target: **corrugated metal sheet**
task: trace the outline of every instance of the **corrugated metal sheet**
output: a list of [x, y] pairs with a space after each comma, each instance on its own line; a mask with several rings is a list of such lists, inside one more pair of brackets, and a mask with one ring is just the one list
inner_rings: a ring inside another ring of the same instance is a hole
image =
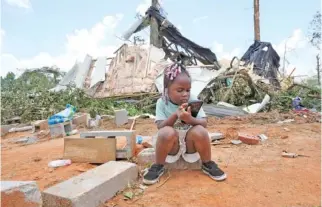
[[90, 88], [99, 82], [103, 81], [105, 80], [106, 66], [107, 64], [106, 57], [98, 57], [93, 70], [91, 76], [91, 81]]
[[75, 82], [77, 88], [83, 88], [83, 85], [87, 76], [89, 70], [92, 62], [92, 57], [88, 55], [87, 54], [82, 64], [79, 65], [79, 69], [77, 71]]

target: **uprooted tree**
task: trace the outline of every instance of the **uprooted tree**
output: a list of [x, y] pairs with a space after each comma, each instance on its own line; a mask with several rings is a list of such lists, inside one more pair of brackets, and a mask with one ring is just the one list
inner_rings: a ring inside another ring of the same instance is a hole
[[321, 83], [321, 77], [320, 59], [320, 55], [321, 47], [320, 49], [321, 41], [321, 15], [320, 11], [317, 11], [312, 20], [310, 23], [309, 34], [309, 39], [311, 44], [318, 50], [318, 54], [316, 56], [316, 67], [318, 82], [319, 86]]

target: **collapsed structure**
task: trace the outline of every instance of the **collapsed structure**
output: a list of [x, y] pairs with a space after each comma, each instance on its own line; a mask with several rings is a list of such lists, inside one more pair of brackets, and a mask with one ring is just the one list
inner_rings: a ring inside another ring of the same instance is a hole
[[[235, 93], [236, 97], [240, 96], [255, 97], [257, 91], [256, 87], [260, 84], [272, 85], [279, 89], [280, 86], [278, 78], [279, 57], [270, 43], [255, 41], [245, 53], [237, 64], [229, 63], [231, 61], [221, 61], [220, 65], [216, 56], [210, 49], [202, 47], [183, 36], [173, 24], [164, 16], [159, 8], [151, 6], [147, 11], [144, 17], [139, 19], [124, 33], [123, 37], [126, 41], [134, 34], [142, 30], [151, 24], [151, 17], [156, 21], [161, 41], [161, 47], [158, 48], [152, 45], [124, 44], [116, 50], [113, 57], [101, 57], [94, 59], [87, 55], [82, 63], [76, 63], [73, 67], [52, 91], [58, 91], [64, 89], [69, 84], [74, 82], [77, 87], [85, 90], [87, 94], [95, 98], [111, 97], [118, 96], [128, 96], [139, 93], [162, 92], [163, 84], [163, 69], [169, 64], [174, 61], [182, 61], [192, 75], [192, 92], [197, 95], [206, 102], [218, 102], [220, 101], [234, 103], [229, 97], [237, 89], [242, 93]], [[265, 94], [257, 96], [257, 100], [262, 99]], [[248, 104], [245, 102], [236, 102], [239, 104]], [[244, 83], [240, 82], [244, 78]], [[232, 89], [234, 84], [236, 89]]]

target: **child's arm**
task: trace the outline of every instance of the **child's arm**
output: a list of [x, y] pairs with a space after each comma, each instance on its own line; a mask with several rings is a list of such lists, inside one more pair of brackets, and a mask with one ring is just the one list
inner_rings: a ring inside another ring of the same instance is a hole
[[194, 126], [195, 125], [201, 125], [205, 128], [207, 128], [207, 117], [202, 107], [201, 108], [196, 118], [192, 117], [191, 123], [190, 124]]
[[188, 106], [187, 102], [186, 104], [181, 105], [179, 109], [179, 118], [186, 123], [192, 125], [192, 126], [199, 125], [200, 125], [206, 128], [207, 126], [207, 122], [206, 115], [203, 110], [202, 107], [200, 110], [196, 118], [191, 115], [191, 110], [189, 106], [187, 111], [184, 109]]
[[177, 113], [174, 113], [168, 117], [166, 115], [164, 111], [165, 111], [165, 107], [164, 103], [162, 99], [160, 99], [157, 101], [156, 108], [156, 116], [155, 123], [157, 124], [157, 128], [160, 129], [166, 126], [171, 126], [172, 128], [178, 118]]
[[172, 115], [165, 120], [161, 120], [157, 121], [156, 120], [157, 128], [160, 129], [166, 126], [171, 126], [172, 128], [175, 123], [178, 117], [177, 118], [177, 113], [173, 113]]
[[191, 116], [191, 119], [188, 124], [193, 125], [191, 126], [199, 125], [204, 126], [202, 127], [207, 128], [207, 119], [205, 118], [195, 118]]

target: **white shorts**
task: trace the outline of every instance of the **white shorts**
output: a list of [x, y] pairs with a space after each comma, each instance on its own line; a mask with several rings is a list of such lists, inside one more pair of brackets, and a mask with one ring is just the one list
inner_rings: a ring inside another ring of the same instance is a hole
[[[177, 154], [175, 155], [167, 155], [165, 162], [168, 163], [173, 163], [179, 160], [180, 156], [182, 156], [185, 161], [191, 163], [197, 162], [200, 158], [200, 156], [198, 152], [193, 153], [191, 154], [187, 154], [186, 151], [186, 142], [185, 140], [188, 130], [186, 130], [174, 129], [178, 132], [179, 140], [179, 149]], [[155, 150], [156, 148], [156, 144], [158, 135], [154, 135], [156, 136], [153, 136], [153, 146]]]

